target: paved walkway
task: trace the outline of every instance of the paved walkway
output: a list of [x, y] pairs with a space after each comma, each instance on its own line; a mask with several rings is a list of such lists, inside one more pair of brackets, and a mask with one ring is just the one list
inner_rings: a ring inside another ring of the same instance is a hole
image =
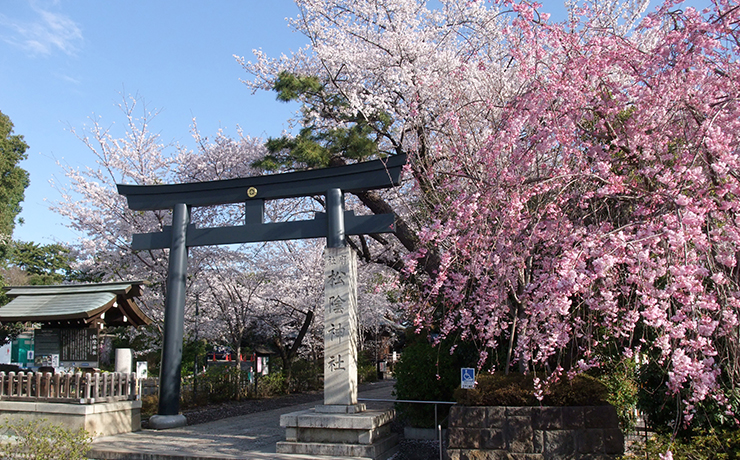
[[[276, 442], [284, 440], [284, 429], [280, 427], [279, 421], [281, 414], [310, 408], [322, 402], [320, 400], [299, 405], [224, 419], [208, 423], [161, 431], [145, 430], [139, 432], [96, 438], [88, 457], [93, 459], [130, 460], [172, 460], [275, 459], [296, 460], [320, 458], [324, 460], [332, 459], [334, 457], [325, 457], [279, 454], [275, 453]], [[382, 399], [392, 399], [393, 381], [382, 381], [360, 387], [359, 398]], [[367, 402], [368, 409], [392, 408], [392, 403]]]

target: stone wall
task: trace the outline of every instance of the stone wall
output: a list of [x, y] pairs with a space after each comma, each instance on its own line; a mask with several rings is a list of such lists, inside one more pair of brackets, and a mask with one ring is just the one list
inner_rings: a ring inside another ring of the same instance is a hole
[[452, 460], [484, 459], [551, 460], [569, 459], [608, 460], [615, 459], [624, 452], [624, 437], [619, 428], [616, 410], [611, 406], [557, 407], [487, 407], [453, 406], [450, 411], [448, 457]]

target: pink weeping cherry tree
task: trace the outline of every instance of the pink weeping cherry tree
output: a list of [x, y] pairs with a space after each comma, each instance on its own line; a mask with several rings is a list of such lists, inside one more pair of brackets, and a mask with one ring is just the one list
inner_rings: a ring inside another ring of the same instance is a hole
[[[439, 309], [443, 309], [442, 332], [459, 331], [483, 343], [480, 366], [489, 362], [488, 350], [507, 348], [507, 365], [516, 361], [521, 369], [580, 372], [601, 364], [606, 349], [639, 359], [649, 357], [666, 372], [668, 393], [681, 395], [685, 421], [692, 420], [694, 405], [710, 398], [730, 411], [724, 388], [734, 388], [740, 380], [738, 312], [740, 305], [740, 177], [738, 173], [740, 146], [740, 69], [738, 62], [740, 8], [732, 2], [716, 1], [704, 13], [670, 0], [644, 18], [627, 36], [601, 24], [593, 9], [578, 10], [582, 22], [543, 23], [536, 7], [523, 2], [499, 2], [514, 11], [504, 29], [518, 89], [503, 102], [484, 94], [472, 101], [461, 87], [448, 96], [468, 102], [445, 115], [448, 129], [444, 144], [433, 153], [445, 164], [439, 192], [443, 197], [421, 234], [423, 245], [441, 252], [438, 273], [420, 288], [415, 304], [419, 324], [429, 323]], [[476, 57], [455, 69], [464, 81], [485, 74], [490, 62]], [[477, 138], [468, 121], [487, 111], [497, 114], [489, 119], [490, 129]]]
[[[309, 47], [275, 60], [256, 50], [254, 63], [241, 58], [252, 90], [271, 89], [283, 73], [317, 77], [322, 91], [297, 97], [304, 104], [303, 121], [316, 131], [346, 126], [350, 115], [371, 120], [382, 112], [392, 121], [376, 129], [381, 152], [410, 154], [409, 178], [415, 187], [396, 209], [414, 231], [405, 261], [407, 311], [419, 327], [438, 326], [443, 335], [460, 334], [480, 344], [480, 369], [504, 368], [548, 373], [551, 378], [574, 374], [601, 365], [607, 352], [659, 365], [667, 377], [662, 390], [680, 396], [686, 421], [692, 418], [694, 405], [709, 400], [730, 411], [730, 392], [739, 381], [740, 232], [738, 163], [740, 127], [738, 50], [740, 9], [732, 0], [709, 0], [704, 11], [670, 0], [646, 14], [647, 0], [569, 2], [567, 20], [552, 21], [541, 5], [528, 1], [297, 0], [301, 14], [290, 23], [309, 38]], [[325, 101], [344, 101], [339, 110], [327, 110]]]

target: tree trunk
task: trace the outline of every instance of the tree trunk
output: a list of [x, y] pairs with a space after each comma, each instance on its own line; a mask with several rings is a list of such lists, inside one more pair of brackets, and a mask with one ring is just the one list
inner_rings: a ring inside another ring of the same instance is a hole
[[[365, 206], [369, 208], [374, 214], [394, 214], [396, 222], [395, 236], [408, 252], [414, 252], [419, 249], [419, 241], [417, 236], [404, 219], [394, 212], [393, 208], [375, 191], [366, 191], [355, 194]], [[430, 250], [425, 257], [420, 260], [420, 265], [430, 278], [435, 278], [440, 261], [439, 255], [436, 251]], [[346, 160], [341, 157], [333, 157], [330, 162], [329, 167], [343, 166], [347, 164]], [[393, 264], [393, 268], [399, 271], [403, 268], [400, 258]]]
[[314, 315], [312, 311], [310, 311], [303, 313], [306, 315], [302, 326], [294, 342], [288, 351], [284, 345], [279, 335], [273, 340], [277, 348], [283, 363], [283, 374], [286, 380], [286, 387], [288, 392], [292, 392], [293, 388], [292, 381], [292, 362], [297, 353], [304, 338], [309, 328]]

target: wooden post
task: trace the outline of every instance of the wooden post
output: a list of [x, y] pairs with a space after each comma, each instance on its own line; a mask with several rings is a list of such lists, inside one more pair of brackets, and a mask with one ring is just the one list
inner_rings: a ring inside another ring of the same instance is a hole
[[82, 374], [79, 372], [75, 374], [75, 383], [74, 398], [76, 399], [80, 399], [84, 397], [81, 390], [81, 384]]

